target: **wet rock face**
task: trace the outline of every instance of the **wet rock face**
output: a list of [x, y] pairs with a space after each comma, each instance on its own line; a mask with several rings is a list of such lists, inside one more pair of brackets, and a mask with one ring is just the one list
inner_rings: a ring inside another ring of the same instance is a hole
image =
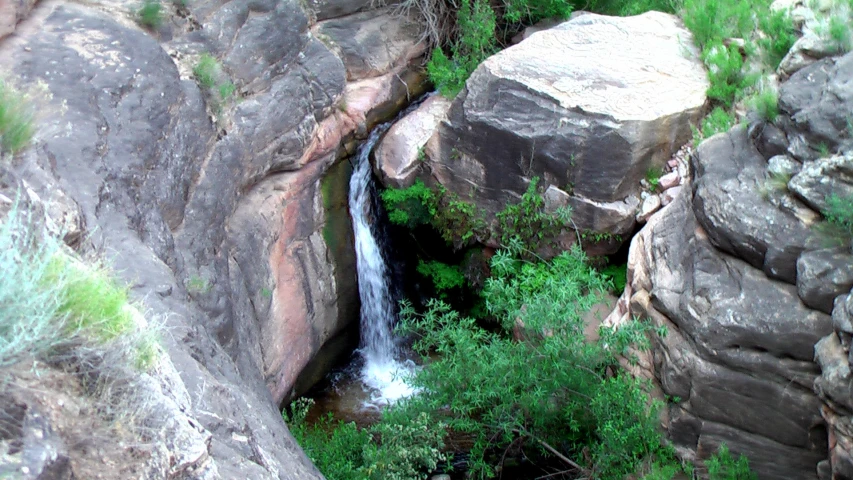
[[620, 235], [630, 231], [639, 208], [640, 181], [650, 167], [660, 168], [691, 135], [689, 124], [701, 115], [707, 84], [705, 71], [696, 51], [691, 46], [690, 35], [673, 16], [654, 12], [625, 19], [586, 14], [534, 35], [486, 60], [469, 78], [466, 89], [454, 100], [447, 118], [426, 146], [429, 171], [440, 184], [494, 213], [524, 192], [530, 177], [539, 176], [545, 186], [552, 185], [572, 194], [579, 229]]
[[[15, 188], [25, 187], [44, 202], [47, 214], [66, 218], [54, 219], [82, 252], [98, 250], [143, 303], [149, 316], [165, 320], [169, 335], [162, 340], [176, 371], [169, 381], [179, 385], [162, 394], [168, 399], [183, 391], [179, 405], [204, 437], [205, 469], [223, 478], [315, 478], [319, 476], [294, 443], [280, 417], [278, 404], [292, 394], [299, 374], [326, 342], [358, 317], [357, 289], [350, 228], [345, 206], [334, 199], [346, 198], [347, 170], [339, 168], [343, 143], [406, 101], [420, 81], [411, 61], [419, 52], [411, 28], [387, 38], [400, 48], [379, 52], [374, 38], [359, 51], [359, 38], [348, 39], [353, 51], [385, 56], [363, 60], [380, 68], [350, 76], [344, 62], [309, 32], [310, 20], [296, 1], [189, 2], [180, 15], [156, 32], [145, 32], [128, 21], [126, 3], [103, 0], [98, 8], [59, 1], [39, 3], [11, 36], [0, 41], [0, 69], [15, 73], [22, 85], [45, 85], [35, 140], [0, 173], [5, 197], [14, 198]], [[216, 55], [240, 98], [217, 107], [192, 77], [191, 70], [202, 51]], [[357, 24], [376, 21], [376, 15], [353, 18], [353, 31], [365, 30]], [[347, 108], [337, 105], [343, 96], [349, 100]], [[329, 169], [339, 172], [327, 182]]]

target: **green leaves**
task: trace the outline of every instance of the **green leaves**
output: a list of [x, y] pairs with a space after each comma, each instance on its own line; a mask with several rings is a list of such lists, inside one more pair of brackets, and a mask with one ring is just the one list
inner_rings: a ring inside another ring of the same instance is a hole
[[605, 472], [595, 478], [617, 478], [636, 471], [643, 457], [662, 450], [653, 412], [647, 407], [641, 383], [622, 376], [607, 379], [606, 370], [630, 342], [645, 341], [646, 326], [638, 323], [603, 335], [597, 343], [585, 340], [583, 314], [599, 299], [608, 282], [588, 266], [582, 250], [574, 249], [546, 262], [530, 262], [501, 250], [492, 257], [492, 275], [482, 293], [489, 312], [501, 321], [503, 332], [486, 331], [473, 319], [461, 315], [439, 300], [431, 300], [424, 313], [417, 313], [408, 303], [402, 306], [400, 331], [414, 335], [414, 350], [424, 356], [427, 366], [416, 375], [414, 382], [423, 392], [399, 406], [411, 416], [419, 412], [441, 413], [451, 429], [473, 436], [472, 469], [475, 477], [486, 478], [496, 473], [489, 453], [515, 442], [537, 444], [541, 441], [564, 447], [564, 455], [577, 455], [586, 446], [599, 453], [593, 470]]
[[466, 80], [482, 61], [497, 51], [497, 42], [495, 37], [496, 19], [494, 11], [486, 0], [463, 0], [457, 12], [457, 24], [458, 34], [451, 46], [452, 58], [448, 58], [440, 48], [435, 48], [426, 68], [430, 79], [442, 95], [449, 98], [453, 98], [464, 88]]

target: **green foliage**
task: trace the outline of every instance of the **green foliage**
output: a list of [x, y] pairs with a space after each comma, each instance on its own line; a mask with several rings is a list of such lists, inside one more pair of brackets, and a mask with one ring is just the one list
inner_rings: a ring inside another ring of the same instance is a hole
[[450, 265], [436, 261], [425, 262], [421, 260], [418, 264], [417, 269], [418, 273], [430, 279], [439, 295], [454, 288], [460, 288], [464, 286], [466, 282], [462, 269], [456, 265]]
[[850, 24], [851, 18], [847, 15], [837, 13], [830, 16], [826, 27], [828, 39], [829, 39], [837, 53], [845, 53], [853, 50], [853, 35]]
[[619, 264], [615, 265], [610, 265], [603, 269], [602, 268], [601, 274], [612, 282], [612, 287], [611, 291], [617, 294], [621, 294], [624, 290], [627, 282], [627, 264]]
[[0, 77], [0, 155], [5, 153], [14, 154], [29, 144], [35, 132], [34, 123], [34, 115], [30, 103], [24, 94], [7, 81]]
[[306, 399], [298, 399], [291, 406], [291, 415], [284, 412], [283, 416], [296, 440], [325, 477], [334, 480], [403, 480], [424, 478], [426, 473], [435, 469], [439, 461], [446, 460], [442, 452], [445, 426], [424, 413], [412, 418], [396, 416], [390, 412], [386, 412], [381, 421], [370, 428], [360, 429], [352, 422], [335, 422], [330, 413], [312, 425], [305, 420], [313, 401]]
[[762, 52], [765, 64], [772, 70], [776, 70], [783, 59], [795, 42], [797, 37], [793, 22], [787, 10], [783, 9], [781, 10], [771, 11], [766, 14], [758, 16], [759, 27], [765, 35], [757, 39], [757, 43]]
[[706, 46], [702, 54], [702, 58], [708, 68], [710, 84], [707, 94], [709, 98], [727, 109], [731, 108], [736, 100], [742, 97], [745, 90], [756, 82], [758, 76], [744, 72], [744, 61], [737, 46], [731, 45], [727, 47], [717, 41]]
[[163, 11], [162, 6], [158, 0], [146, 0], [142, 7], [137, 12], [137, 20], [139, 24], [147, 28], [154, 30], [158, 29], [162, 25], [163, 19]]
[[133, 311], [128, 304], [127, 289], [119, 287], [110, 279], [104, 271], [85, 266], [64, 255], [58, 254], [52, 257], [48, 264], [43, 279], [43, 288], [55, 291], [58, 302], [56, 314], [64, 319], [65, 334], [69, 336], [84, 332], [92, 336], [99, 342], [106, 342], [128, 333], [136, 327]]
[[437, 212], [438, 204], [435, 193], [419, 179], [410, 187], [401, 189], [389, 188], [383, 191], [380, 195], [391, 222], [412, 229], [420, 225], [429, 224]]
[[830, 152], [829, 147], [825, 142], [822, 142], [817, 145], [817, 150], [820, 157], [821, 158], [826, 158], [830, 156]]
[[704, 462], [708, 470], [708, 476], [709, 480], [757, 480], [758, 477], [749, 469], [748, 459], [741, 454], [737, 459], [733, 458], [727, 446], [723, 443], [719, 448], [718, 452]]
[[504, 19], [509, 22], [516, 23], [532, 24], [546, 18], [551, 18], [566, 19], [571, 15], [573, 8], [572, 2], [565, 0], [504, 0], [505, 11], [504, 12]]
[[[496, 473], [487, 456], [514, 443], [536, 447], [554, 446], [583, 464], [582, 452], [586, 446], [594, 458], [588, 470], [597, 478], [618, 478], [638, 470], [646, 456], [669, 456], [655, 427], [655, 412], [648, 407], [641, 383], [622, 376], [607, 379], [606, 370], [631, 342], [645, 345], [645, 325], [634, 323], [617, 332], [603, 331], [599, 342], [590, 343], [584, 340], [582, 314], [595, 304], [608, 282], [587, 265], [583, 252], [576, 248], [547, 262], [530, 263], [501, 250], [492, 259], [492, 275], [483, 292], [489, 312], [502, 322], [504, 334], [486, 331], [442, 302], [430, 301], [426, 312], [418, 313], [408, 304], [403, 305], [401, 330], [417, 335], [413, 348], [423, 356], [427, 366], [416, 374], [413, 383], [423, 391], [397, 407], [408, 416], [428, 411], [444, 417], [451, 429], [472, 436], [471, 474], [482, 479]], [[521, 342], [509, 337], [512, 330]]]
[[496, 19], [494, 12], [486, 0], [468, 0], [463, 0], [457, 12], [457, 24], [458, 34], [456, 39], [450, 47], [452, 55], [449, 59], [439, 47], [435, 49], [427, 66], [427, 72], [430, 79], [442, 95], [451, 98], [464, 88], [465, 82], [470, 75], [483, 60], [496, 51], [497, 42], [495, 37]]
[[14, 208], [0, 228], [0, 263], [3, 273], [0, 277], [0, 366], [8, 365], [27, 357], [47, 359], [60, 344], [80, 343], [96, 348], [108, 343], [126, 343], [129, 349], [123, 356], [135, 366], [144, 369], [153, 364], [159, 355], [155, 328], [142, 332], [142, 322], [137, 320], [138, 312], [128, 301], [127, 289], [116, 285], [104, 269], [86, 265], [63, 253], [57, 240], [34, 230], [30, 218], [23, 218]]
[[629, 1], [619, 0], [589, 0], [589, 1], [576, 4], [576, 6], [585, 10], [601, 14], [623, 16], [629, 16], [641, 14], [650, 11], [658, 11], [668, 13], [675, 13], [678, 6], [679, 0], [633, 0]]
[[193, 275], [187, 280], [186, 285], [187, 290], [191, 293], [196, 294], [204, 294], [209, 292], [211, 288], [210, 282], [204, 278], [198, 275]]
[[848, 245], [853, 237], [853, 195], [849, 196], [840, 196], [836, 194], [832, 194], [826, 198], [826, 207], [822, 212], [826, 221], [819, 229], [819, 232], [831, 238], [837, 239], [842, 244], [847, 243]]
[[567, 206], [552, 214], [545, 211], [543, 197], [537, 192], [538, 178], [534, 177], [518, 203], [509, 205], [503, 210], [497, 214], [499, 240], [502, 247], [519, 252], [523, 250], [534, 251], [541, 245], [543, 241], [553, 239], [568, 225], [571, 219], [571, 211]]
[[773, 88], [765, 88], [751, 96], [747, 103], [765, 122], [774, 122], [779, 115], [778, 94]]
[[754, 12], [769, 3], [762, 0], [749, 2], [734, 0], [683, 0], [680, 15], [688, 29], [692, 32], [696, 45], [703, 50], [728, 38], [748, 38], [755, 28], [754, 17]]
[[703, 119], [701, 133], [703, 138], [708, 138], [718, 133], [725, 132], [731, 129], [736, 122], [733, 115], [721, 107], [715, 107], [710, 114]]
[[228, 78], [218, 60], [213, 56], [208, 53], [203, 53], [196, 64], [193, 68], [193, 74], [199, 85], [201, 87], [210, 94], [211, 106], [214, 113], [218, 115], [222, 111], [222, 107], [233, 97], [236, 91], [236, 87]]
[[218, 73], [220, 67], [217, 59], [208, 53], [204, 53], [200, 57], [193, 69], [193, 73], [200, 86], [209, 89], [213, 88], [216, 84]]
[[661, 168], [650, 167], [646, 172], [645, 177], [646, 182], [650, 185], [652, 191], [656, 191], [660, 184], [660, 177], [664, 174], [664, 170]]

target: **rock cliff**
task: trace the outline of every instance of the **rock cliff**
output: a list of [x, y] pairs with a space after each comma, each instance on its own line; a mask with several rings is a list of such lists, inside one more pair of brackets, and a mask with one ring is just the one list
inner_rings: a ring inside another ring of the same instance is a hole
[[[339, 11], [326, 5], [307, 12], [294, 0], [163, 2], [163, 23], [146, 32], [133, 22], [138, 7], [119, 1], [76, 2], [48, 0], [4, 3], [0, 17], [0, 71], [21, 86], [42, 86], [34, 144], [0, 167], [4, 196], [14, 199], [23, 190], [57, 218], [80, 253], [97, 251], [143, 303], [148, 317], [162, 319], [168, 333], [162, 340], [174, 375], [158, 381], [172, 385], [162, 396], [179, 398], [177, 412], [189, 419], [201, 436], [195, 444], [204, 453], [175, 471], [180, 445], [161, 453], [165, 470], [150, 470], [150, 478], [313, 478], [320, 477], [293, 442], [279, 416], [278, 404], [293, 394], [299, 376], [324, 345], [358, 319], [358, 299], [350, 226], [345, 201], [348, 182], [347, 145], [378, 121], [389, 117], [424, 87], [417, 59], [422, 53], [417, 26], [384, 10], [368, 11], [366, 1]], [[197, 83], [192, 72], [202, 54], [211, 54], [235, 92], [224, 96]], [[41, 472], [24, 464], [31, 478]]]

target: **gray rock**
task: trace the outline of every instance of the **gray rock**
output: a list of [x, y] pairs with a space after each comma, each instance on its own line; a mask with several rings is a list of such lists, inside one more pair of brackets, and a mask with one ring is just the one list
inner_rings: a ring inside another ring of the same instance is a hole
[[815, 347], [815, 358], [821, 369], [821, 375], [815, 380], [815, 390], [821, 397], [841, 405], [849, 411], [853, 413], [853, 378], [848, 360], [847, 353], [840, 342], [838, 336], [833, 333], [823, 338]]
[[769, 175], [792, 179], [796, 174], [800, 172], [802, 165], [791, 157], [786, 155], [776, 155], [768, 160], [767, 171]]
[[434, 95], [427, 99], [415, 110], [396, 122], [389, 130], [375, 149], [375, 172], [384, 185], [399, 188], [409, 187], [414, 183], [418, 168], [425, 159], [425, 144], [433, 134], [439, 123], [445, 119], [447, 111], [450, 107], [450, 101], [441, 95]]
[[15, 31], [17, 24], [27, 17], [34, 6], [37, 0], [8, 0], [0, 4], [0, 40], [7, 36]]
[[[149, 385], [160, 403], [163, 438], [155, 442], [151, 477], [319, 479], [320, 475], [295, 443], [281, 419], [278, 405], [293, 392], [299, 373], [325, 343], [358, 317], [353, 251], [346, 208], [347, 162], [337, 162], [341, 141], [407, 101], [406, 72], [394, 70], [366, 87], [373, 88], [351, 118], [333, 107], [346, 90], [344, 63], [308, 32], [308, 19], [295, 0], [190, 2], [186, 8], [194, 26], [163, 45], [133, 25], [94, 7], [60, 2], [43, 2], [17, 35], [0, 43], [0, 69], [19, 75], [21, 83], [45, 83], [52, 96], [44, 104], [33, 145], [14, 158], [14, 170], [0, 172], [3, 198], [13, 198], [19, 185], [44, 200], [43, 210], [59, 225], [75, 225], [80, 252], [100, 251], [152, 318], [162, 318], [169, 333], [162, 343], [174, 371]], [[203, 94], [189, 75], [194, 60], [202, 50], [217, 55], [242, 100], [226, 104], [216, 125], [208, 116]]]
[[632, 202], [633, 210], [619, 207], [621, 219], [615, 219], [613, 205], [639, 193], [639, 182], [650, 166], [662, 166], [690, 136], [688, 124], [700, 117], [708, 84], [703, 64], [689, 40], [690, 35], [675, 17], [653, 11], [639, 16], [622, 18], [584, 15], [539, 33], [487, 59], [469, 78], [466, 89], [454, 100], [447, 119], [426, 145], [432, 175], [447, 188], [464, 197], [477, 191], [477, 204], [493, 214], [525, 191], [529, 179], [538, 175], [546, 185], [555, 185], [573, 195], [579, 205], [591, 211], [574, 219], [580, 229], [617, 234], [630, 230], [639, 202]]
[[797, 262], [797, 290], [804, 304], [827, 313], [832, 313], [835, 298], [850, 291], [853, 286], [853, 255], [847, 252], [835, 250], [817, 250], [803, 253]]
[[637, 215], [637, 223], [645, 223], [651, 216], [653, 214], [661, 208], [661, 200], [659, 195], [650, 195], [644, 199], [640, 207], [640, 209]]
[[406, 17], [393, 14], [393, 6], [381, 9], [367, 11], [342, 18], [324, 21], [311, 28], [315, 36], [328, 45], [343, 60], [347, 73], [347, 80], [352, 81], [379, 76], [406, 65], [414, 59], [423, 55], [426, 50], [426, 42], [420, 42], [420, 27], [415, 22], [406, 21]]
[[793, 213], [778, 209], [774, 204], [762, 197], [760, 193], [766, 182], [765, 172], [767, 165], [763, 157], [753, 146], [744, 128], [736, 128], [727, 133], [717, 135], [701, 143], [692, 159], [692, 166], [695, 173], [694, 193], [695, 197], [695, 211], [698, 222], [704, 228], [715, 247], [740, 258], [757, 268], [762, 269], [768, 276], [795, 284], [797, 271], [796, 264], [798, 256], [805, 248], [811, 232], [809, 227]]
[[749, 456], [751, 468], [762, 478], [815, 478], [815, 465], [826, 456], [826, 437], [819, 414], [821, 402], [810, 388], [819, 371], [812, 361], [815, 344], [832, 329], [829, 316], [808, 309], [801, 303], [793, 286], [767, 279], [761, 271], [714, 248], [694, 216], [691, 195], [681, 195], [659, 215], [654, 216], [633, 241], [629, 257], [629, 276], [632, 292], [630, 314], [652, 319], [654, 325], [668, 327], [666, 336], [654, 338], [652, 357], [647, 363], [664, 394], [680, 397], [679, 403], [671, 405], [666, 426], [674, 443], [702, 459], [714, 453], [721, 442], [725, 442], [732, 450]]
[[784, 118], [780, 124], [790, 143], [789, 150], [795, 158], [802, 160], [818, 158], [818, 147], [823, 144], [831, 152], [850, 150], [853, 145], [853, 139], [849, 132], [850, 113], [853, 109], [853, 89], [849, 88], [848, 80], [853, 76], [853, 53], [849, 53], [839, 58], [827, 58], [802, 69], [781, 85], [779, 99], [780, 110], [791, 119]]
[[787, 153], [789, 145], [786, 135], [781, 129], [774, 125], [766, 122], [756, 122], [750, 124], [749, 129], [750, 137], [753, 138], [757, 149], [766, 159]]
[[811, 208], [819, 212], [826, 210], [828, 198], [832, 195], [836, 195], [840, 197], [853, 197], [853, 152], [842, 155], [838, 155], [827, 158], [823, 158], [805, 163], [799, 173], [794, 176], [789, 183], [790, 189]]

